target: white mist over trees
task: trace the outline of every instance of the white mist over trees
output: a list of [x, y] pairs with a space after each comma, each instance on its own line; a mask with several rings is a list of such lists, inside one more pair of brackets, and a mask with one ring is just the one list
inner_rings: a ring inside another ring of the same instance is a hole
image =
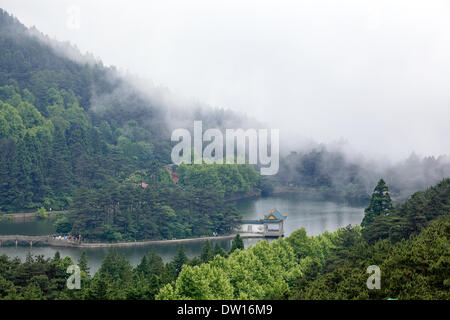
[[[106, 63], [150, 79], [190, 99], [197, 99], [209, 105], [242, 111], [281, 130], [281, 134], [294, 150], [296, 139], [305, 137], [326, 143], [344, 138], [356, 151], [371, 155], [383, 155], [397, 160], [405, 158], [414, 151], [420, 154], [437, 156], [448, 152], [447, 138], [450, 134], [448, 124], [450, 99], [447, 88], [450, 80], [450, 25], [448, 0], [435, 1], [431, 4], [421, 1], [316, 1], [177, 1], [48, 1], [0, 0], [0, 6], [19, 16], [27, 26], [35, 25], [40, 30], [60, 40], [73, 42], [83, 51], [92, 52]], [[78, 6], [80, 10], [80, 29], [66, 28], [69, 6]]]

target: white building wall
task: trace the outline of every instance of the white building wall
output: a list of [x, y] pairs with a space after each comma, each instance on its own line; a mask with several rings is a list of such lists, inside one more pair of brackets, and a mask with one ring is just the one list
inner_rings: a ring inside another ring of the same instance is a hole
[[239, 231], [243, 233], [263, 233], [264, 231], [264, 226], [261, 224], [242, 224], [240, 227]]

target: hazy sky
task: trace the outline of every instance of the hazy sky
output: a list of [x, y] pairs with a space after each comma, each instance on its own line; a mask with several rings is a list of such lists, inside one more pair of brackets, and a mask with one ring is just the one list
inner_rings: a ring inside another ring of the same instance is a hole
[[[355, 150], [373, 155], [389, 154], [396, 158], [408, 156], [413, 150], [422, 155], [450, 153], [450, 1], [383, 1], [343, 0], [279, 1], [190, 0], [132, 1], [0, 0], [0, 6], [29, 26], [34, 25], [49, 36], [76, 44], [82, 52], [89, 51], [107, 63], [152, 80], [188, 98], [194, 98], [209, 104], [243, 111], [281, 130], [281, 143], [309, 137], [322, 143], [345, 139]], [[75, 18], [78, 9], [80, 14], [79, 29]]]

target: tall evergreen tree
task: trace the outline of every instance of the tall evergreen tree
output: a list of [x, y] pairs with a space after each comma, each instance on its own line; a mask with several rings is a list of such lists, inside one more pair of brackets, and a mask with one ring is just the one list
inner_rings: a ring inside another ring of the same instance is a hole
[[214, 256], [213, 249], [209, 240], [207, 240], [202, 248], [200, 258], [203, 263], [205, 263], [211, 260]]
[[147, 256], [144, 254], [142, 258], [140, 263], [137, 266], [135, 270], [138, 274], [141, 274], [145, 276], [149, 275], [150, 269], [148, 261]]
[[365, 215], [361, 223], [362, 228], [368, 225], [373, 221], [375, 217], [382, 215], [389, 215], [393, 208], [392, 202], [387, 185], [383, 179], [380, 179], [378, 183], [373, 192], [369, 206], [365, 210]]
[[88, 276], [89, 274], [89, 268], [88, 263], [87, 254], [85, 250], [83, 250], [80, 259], [78, 261], [78, 265], [82, 271], [84, 271]]
[[178, 247], [178, 249], [177, 253], [172, 262], [175, 270], [175, 275], [178, 276], [178, 275], [181, 271], [184, 264], [186, 264], [188, 259], [185, 253], [183, 244]]
[[223, 257], [226, 257], [227, 255], [226, 251], [217, 243], [216, 242], [213, 253], [214, 256], [219, 255]]
[[240, 235], [241, 234], [237, 234], [234, 238], [232, 242], [232, 247], [231, 245], [230, 253], [234, 252], [237, 249], [244, 249], [244, 245], [243, 240]]

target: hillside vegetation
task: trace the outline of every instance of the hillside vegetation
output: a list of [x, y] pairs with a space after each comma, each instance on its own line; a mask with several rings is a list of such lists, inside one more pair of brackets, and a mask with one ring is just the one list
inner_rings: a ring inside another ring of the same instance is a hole
[[[71, 210], [56, 222], [57, 232], [81, 235], [85, 239], [105, 241], [157, 239], [210, 235], [214, 232], [229, 232], [239, 220], [239, 214], [233, 206], [223, 202], [227, 197], [255, 192], [259, 185], [259, 177], [252, 166], [230, 165], [206, 167], [185, 166], [179, 171], [180, 182], [176, 182], [164, 166], [170, 163], [171, 141], [165, 106], [156, 99], [149, 98], [130, 84], [113, 68], [104, 67], [101, 62], [87, 55], [82, 55], [70, 45], [51, 40], [34, 29], [28, 29], [4, 11], [0, 9], [0, 150], [0, 212], [34, 211], [41, 207], [47, 210]], [[205, 124], [225, 121], [231, 114], [210, 111], [205, 113]]]

